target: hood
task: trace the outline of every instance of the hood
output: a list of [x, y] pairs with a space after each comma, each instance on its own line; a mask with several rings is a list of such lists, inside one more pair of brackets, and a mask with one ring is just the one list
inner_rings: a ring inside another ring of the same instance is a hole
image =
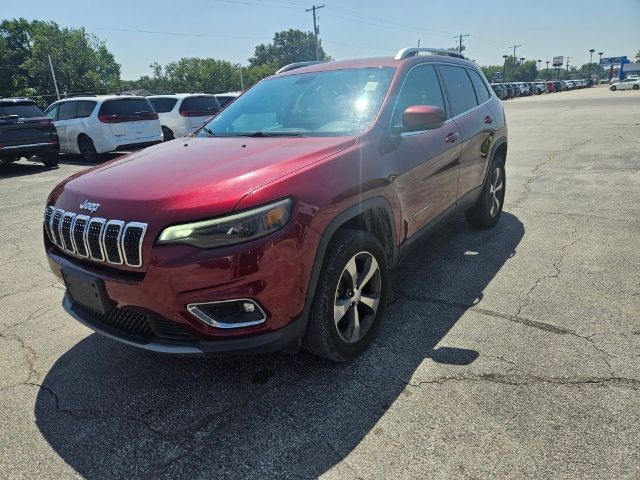
[[232, 211], [239, 201], [250, 192], [308, 165], [341, 151], [354, 143], [357, 137], [270, 137], [262, 138], [240, 137], [218, 137], [214, 138], [184, 138], [161, 144], [117, 159], [71, 177], [60, 185], [52, 194], [51, 199], [58, 208], [83, 213], [78, 206], [86, 200], [101, 205], [92, 216], [151, 223], [160, 216], [163, 225], [221, 215]]

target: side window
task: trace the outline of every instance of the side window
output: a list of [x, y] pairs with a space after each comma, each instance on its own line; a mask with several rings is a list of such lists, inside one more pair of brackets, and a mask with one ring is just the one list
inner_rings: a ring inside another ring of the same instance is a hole
[[45, 111], [45, 115], [52, 120], [57, 120], [59, 105], [55, 105], [55, 106], [50, 107]]
[[443, 78], [451, 109], [451, 116], [456, 116], [474, 108], [478, 105], [474, 89], [466, 68], [462, 67], [445, 65], [440, 65], [439, 68]]
[[77, 110], [75, 118], [82, 118], [89, 117], [93, 111], [97, 103], [93, 101], [77, 101]]
[[76, 106], [78, 102], [74, 101], [68, 101], [70, 102], [65, 102], [60, 105], [59, 111], [58, 120], [66, 120], [75, 118], [76, 114]]
[[394, 132], [401, 132], [403, 128], [403, 113], [409, 106], [424, 105], [435, 106], [441, 108], [444, 112], [445, 108], [444, 99], [436, 71], [433, 65], [421, 65], [412, 69], [407, 76], [401, 90], [394, 110], [391, 127]]
[[468, 69], [468, 72], [471, 78], [479, 103], [483, 103], [489, 100], [490, 94], [487, 88], [485, 82], [481, 78], [479, 74], [474, 70]]

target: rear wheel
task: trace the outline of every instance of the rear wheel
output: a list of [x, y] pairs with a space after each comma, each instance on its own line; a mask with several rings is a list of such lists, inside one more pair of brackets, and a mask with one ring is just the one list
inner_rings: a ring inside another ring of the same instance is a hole
[[640, 86], [636, 84], [632, 86], [633, 90], [637, 90], [640, 89]]
[[502, 211], [504, 202], [506, 182], [504, 162], [502, 158], [496, 156], [492, 163], [486, 180], [479, 198], [475, 205], [465, 212], [467, 220], [472, 226], [479, 228], [486, 228], [493, 227], [498, 221]]
[[99, 161], [101, 157], [96, 150], [93, 141], [89, 137], [85, 135], [81, 135], [78, 139], [78, 145], [81, 156], [86, 161], [94, 163]]
[[327, 249], [328, 254], [323, 264], [311, 309], [308, 326], [303, 339], [303, 346], [310, 352], [336, 362], [344, 362], [352, 359], [366, 349], [376, 336], [383, 314], [389, 281], [386, 256], [380, 243], [373, 235], [361, 230], [344, 229], [338, 231]]
[[51, 168], [59, 165], [59, 153], [57, 152], [50, 152], [50, 153], [43, 155], [41, 158], [42, 163], [47, 167]]
[[169, 141], [174, 139], [175, 138], [173, 133], [172, 130], [165, 126], [162, 126], [162, 130], [164, 138], [164, 141]]

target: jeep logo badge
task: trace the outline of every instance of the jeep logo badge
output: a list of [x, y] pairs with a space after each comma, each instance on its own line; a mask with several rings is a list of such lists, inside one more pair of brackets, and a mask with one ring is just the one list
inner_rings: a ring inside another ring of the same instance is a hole
[[93, 213], [97, 211], [100, 206], [100, 204], [98, 203], [94, 203], [90, 202], [86, 199], [84, 202], [80, 204], [79, 208], [83, 210], [87, 210]]

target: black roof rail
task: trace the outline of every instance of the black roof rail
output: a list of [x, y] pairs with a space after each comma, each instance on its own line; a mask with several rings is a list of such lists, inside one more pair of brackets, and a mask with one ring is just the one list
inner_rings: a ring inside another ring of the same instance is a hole
[[424, 47], [407, 47], [409, 48], [404, 48], [398, 51], [394, 58], [396, 60], [400, 60], [415, 56], [417, 56], [420, 52], [431, 53], [438, 55], [443, 55], [463, 59], [467, 59], [461, 53], [451, 50], [440, 49], [436, 48]]
[[281, 68], [275, 72], [275, 74], [279, 74], [296, 69], [308, 66], [317, 64], [326, 63], [326, 61], [307, 61], [303, 62], [298, 62], [289, 64]]

